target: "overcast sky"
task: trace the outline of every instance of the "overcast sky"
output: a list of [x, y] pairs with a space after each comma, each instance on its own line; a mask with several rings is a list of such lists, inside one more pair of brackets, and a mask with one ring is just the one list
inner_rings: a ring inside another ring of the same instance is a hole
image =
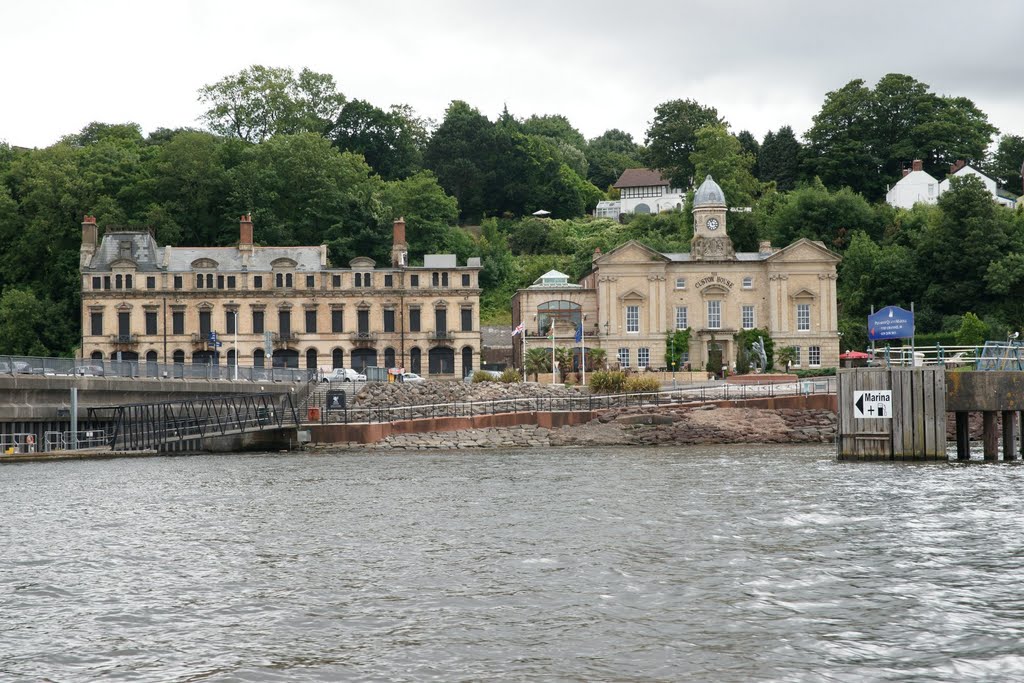
[[60, 1], [37, 0], [0, 4], [0, 139], [19, 146], [46, 146], [94, 121], [139, 123], [147, 133], [158, 127], [198, 126], [197, 89], [253, 64], [311, 69], [333, 75], [342, 93], [383, 107], [401, 102], [440, 122], [449, 101], [462, 98], [493, 120], [505, 104], [514, 115], [563, 114], [589, 139], [613, 127], [625, 130], [641, 143], [657, 103], [690, 97], [718, 109], [736, 132], [746, 128], [758, 136], [789, 123], [800, 136], [808, 128], [826, 93], [857, 77], [873, 85], [886, 72], [906, 73], [930, 85], [936, 93], [970, 97], [1002, 132], [1024, 135], [1024, 2], [1017, 0], [856, 0], [719, 0], [669, 1], [451, 0], [312, 0], [224, 2]]

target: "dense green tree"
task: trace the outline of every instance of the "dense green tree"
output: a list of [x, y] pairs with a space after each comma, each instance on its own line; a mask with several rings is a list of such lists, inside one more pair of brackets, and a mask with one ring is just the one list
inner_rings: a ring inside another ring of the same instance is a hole
[[457, 199], [462, 217], [469, 219], [480, 219], [484, 214], [486, 207], [485, 189], [491, 181], [488, 159], [493, 147], [493, 124], [476, 109], [462, 101], [456, 100], [449, 105], [443, 121], [434, 133], [427, 146], [424, 157], [424, 166], [434, 172], [445, 191]]
[[588, 172], [587, 179], [598, 188], [605, 190], [614, 184], [625, 169], [641, 167], [643, 162], [641, 160], [642, 148], [633, 141], [632, 135], [617, 129], [611, 129], [588, 142], [585, 150], [588, 163]]
[[760, 153], [760, 144], [750, 131], [743, 129], [736, 136], [740, 144], [742, 152], [749, 155], [754, 160], [750, 171], [756, 177], [760, 176], [758, 164]]
[[871, 144], [874, 101], [871, 89], [860, 79], [855, 79], [837, 90], [827, 93], [822, 109], [814, 116], [812, 128], [806, 133], [808, 155], [805, 160], [808, 176], [818, 176], [825, 185], [832, 188], [849, 187], [874, 199], [880, 198], [883, 188], [879, 178], [880, 163]]
[[351, 100], [344, 105], [333, 130], [333, 141], [341, 150], [362, 154], [369, 165], [384, 179], [391, 180], [407, 177], [418, 170], [422, 164], [422, 153], [417, 140], [417, 131], [413, 122], [397, 110], [385, 111], [363, 100]]
[[199, 89], [199, 101], [210, 106], [202, 116], [212, 131], [221, 135], [237, 137], [248, 142], [261, 142], [277, 134], [292, 134], [308, 132], [328, 137], [338, 119], [345, 101], [344, 95], [338, 91], [333, 77], [304, 68], [297, 75], [290, 69], [254, 65]]
[[776, 132], [768, 131], [760, 148], [757, 165], [757, 178], [762, 182], [775, 182], [777, 189], [781, 191], [790, 191], [794, 189], [800, 176], [801, 147], [790, 126], [783, 126]]
[[692, 99], [667, 101], [655, 107], [655, 116], [646, 133], [646, 148], [643, 159], [649, 167], [661, 170], [670, 180], [673, 187], [687, 188], [693, 184], [695, 173], [691, 155], [697, 148], [697, 132], [706, 126], [727, 126], [726, 121], [719, 117], [715, 108], [702, 105]]
[[0, 297], [0, 353], [27, 356], [45, 356], [64, 355], [67, 351], [67, 328], [68, 319], [53, 315], [53, 304], [45, 299], [39, 299], [32, 291], [10, 287], [5, 289]]
[[1019, 195], [1024, 194], [1021, 171], [1024, 166], [1024, 137], [1016, 135], [1007, 134], [1002, 136], [992, 160], [989, 170], [1002, 188]]
[[458, 207], [455, 199], [444, 193], [433, 174], [428, 171], [422, 171], [404, 180], [385, 182], [382, 194], [382, 201], [386, 208], [383, 213], [386, 218], [401, 216], [405, 218], [410, 260], [420, 260], [424, 254], [455, 253], [463, 260], [469, 255], [471, 243], [459, 240], [456, 234], [460, 230], [455, 227], [458, 217]]
[[569, 121], [564, 115], [532, 115], [522, 122], [520, 131], [526, 134], [540, 136], [562, 141], [580, 150], [585, 148], [586, 142], [584, 137]]
[[851, 236], [849, 245], [839, 266], [838, 295], [843, 316], [856, 318], [863, 325], [872, 307], [876, 310], [888, 305], [920, 300], [921, 294], [914, 251], [902, 245], [881, 246], [862, 231], [856, 231]]
[[784, 246], [800, 238], [819, 240], [831, 249], [842, 251], [846, 248], [852, 233], [859, 230], [876, 239], [881, 237], [882, 227], [876, 213], [863, 197], [847, 188], [831, 193], [821, 182], [816, 180], [813, 184], [801, 187], [785, 196], [782, 202], [777, 205], [767, 222], [766, 229], [775, 245]]
[[734, 207], [746, 207], [752, 205], [754, 196], [759, 192], [759, 186], [751, 171], [754, 161], [752, 155], [743, 151], [739, 140], [728, 132], [724, 125], [710, 125], [697, 130], [696, 145], [689, 157], [697, 178], [703, 178], [710, 174], [723, 190], [727, 203]]
[[962, 316], [962, 320], [960, 325], [956, 332], [956, 344], [963, 346], [978, 346], [983, 345], [989, 334], [988, 325], [972, 312], [967, 312]]

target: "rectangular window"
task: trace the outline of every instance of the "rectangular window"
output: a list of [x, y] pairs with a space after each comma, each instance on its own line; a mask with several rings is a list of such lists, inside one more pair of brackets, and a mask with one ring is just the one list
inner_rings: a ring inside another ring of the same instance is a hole
[[409, 332], [419, 332], [421, 329], [421, 312], [419, 308], [409, 308]]
[[184, 311], [174, 311], [172, 314], [172, 334], [177, 335], [183, 335], [185, 332], [185, 316]]
[[419, 274], [410, 274], [410, 287], [415, 288], [419, 287]]
[[92, 287], [94, 290], [98, 290], [102, 288], [102, 278], [98, 276], [94, 276], [92, 279]]
[[227, 285], [228, 289], [235, 289], [237, 285], [236, 284], [236, 276], [227, 276]]
[[173, 279], [173, 285], [175, 290], [181, 290], [183, 287], [183, 279], [181, 275], [176, 275]]
[[708, 329], [721, 329], [721, 301], [717, 300], [712, 300], [707, 302], [707, 325]]
[[752, 289], [753, 285], [753, 276], [745, 276], [742, 281], [742, 289]]
[[110, 290], [111, 288], [111, 276], [107, 275], [103, 277], [103, 284], [105, 285], [102, 287], [106, 290]]
[[821, 350], [820, 346], [810, 346], [808, 350], [808, 354], [809, 366], [814, 367], [819, 367], [821, 364]]
[[357, 311], [357, 332], [360, 334], [368, 334], [370, 330], [369, 321], [369, 309], [361, 309]]
[[638, 349], [638, 367], [642, 368], [646, 368], [650, 366], [650, 349], [646, 347], [642, 347]]
[[225, 326], [226, 334], [235, 334], [236, 332], [237, 311], [229, 309], [225, 311]]
[[291, 314], [290, 310], [281, 310], [279, 313], [279, 334], [282, 339], [290, 338], [292, 334], [291, 329]]
[[383, 309], [383, 332], [395, 332], [395, 309]]
[[619, 366], [624, 369], [629, 367], [630, 355], [630, 349], [625, 347], [620, 347], [617, 354]]
[[145, 311], [145, 334], [149, 335], [153, 335], [157, 334], [157, 311]]
[[630, 305], [626, 307], [626, 333], [635, 333], [639, 332], [639, 306], [635, 305]]
[[471, 278], [470, 274], [466, 273], [461, 275], [462, 283], [462, 287], [466, 288], [471, 287]]
[[461, 331], [472, 331], [472, 326], [473, 314], [472, 308], [461, 308]]
[[265, 332], [264, 317], [264, 311], [252, 311], [252, 332], [255, 334], [262, 334]]
[[685, 330], [688, 326], [688, 310], [687, 306], [677, 306], [675, 309], [675, 324], [677, 330]]
[[801, 346], [794, 346], [794, 358], [793, 365], [797, 367], [801, 366]]
[[341, 279], [341, 274], [332, 274], [332, 288], [339, 288], [342, 286]]
[[121, 340], [126, 340], [131, 337], [130, 315], [128, 312], [118, 312], [118, 335]]
[[797, 331], [810, 331], [810, 304], [797, 304]]
[[384, 274], [384, 287], [389, 288], [394, 287], [394, 278], [393, 274]]
[[211, 311], [200, 311], [199, 316], [199, 333], [204, 340], [208, 338], [211, 331], [212, 331], [211, 320]]
[[156, 289], [156, 278], [152, 276], [148, 276], [146, 280], [147, 285], [147, 289]]
[[447, 335], [448, 330], [447, 319], [447, 309], [441, 308], [435, 308], [435, 328], [436, 334], [440, 336]]
[[746, 330], [755, 328], [754, 305], [742, 305], [742, 328]]
[[437, 272], [433, 272], [431, 278], [432, 286], [435, 288], [439, 287], [439, 273]]
[[310, 289], [315, 288], [315, 275], [306, 275], [306, 288]]
[[200, 289], [204, 287], [204, 278], [202, 274], [198, 274], [196, 277], [196, 289]]
[[331, 312], [331, 324], [333, 333], [339, 333], [343, 332], [343, 310], [339, 309], [333, 309]]
[[217, 289], [224, 289], [225, 283], [225, 277], [222, 275], [217, 275], [216, 282]]
[[209, 290], [214, 288], [214, 275], [211, 273], [206, 275], [206, 286]]
[[307, 309], [305, 312], [305, 329], [306, 333], [314, 334], [317, 333], [317, 311], [314, 309]]
[[441, 286], [446, 289], [449, 285], [449, 275], [446, 271], [441, 274], [442, 279], [442, 283]]
[[102, 312], [92, 312], [90, 316], [91, 324], [91, 334], [94, 336], [101, 336], [103, 333], [103, 316]]
[[263, 286], [263, 276], [253, 276], [253, 289], [261, 289]]
[[676, 278], [675, 285], [675, 289], [686, 289], [686, 278]]

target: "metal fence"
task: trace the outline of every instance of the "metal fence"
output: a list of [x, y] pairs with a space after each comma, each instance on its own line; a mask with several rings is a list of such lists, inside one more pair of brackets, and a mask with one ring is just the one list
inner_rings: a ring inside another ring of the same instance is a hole
[[836, 394], [835, 376], [795, 381], [759, 384], [733, 384], [718, 382], [658, 392], [539, 397], [398, 406], [352, 407], [329, 409], [326, 403], [321, 407], [307, 412], [308, 422], [332, 423], [381, 423], [405, 420], [526, 412], [573, 412], [603, 410], [614, 408], [640, 407], [728, 400], [739, 400], [799, 395]]
[[308, 382], [317, 375], [317, 369], [272, 367], [264, 368], [206, 364], [202, 363], [186, 364], [182, 363], [166, 364], [143, 361], [118, 361], [114, 360], [7, 356], [0, 356], [0, 375], [72, 376], [95, 377], [223, 380], [257, 382]]

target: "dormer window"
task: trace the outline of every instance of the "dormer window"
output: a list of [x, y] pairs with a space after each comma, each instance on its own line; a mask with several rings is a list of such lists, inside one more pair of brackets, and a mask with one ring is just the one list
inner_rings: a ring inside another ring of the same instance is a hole
[[132, 242], [129, 240], [124, 240], [119, 242], [118, 247], [118, 259], [132, 259]]

